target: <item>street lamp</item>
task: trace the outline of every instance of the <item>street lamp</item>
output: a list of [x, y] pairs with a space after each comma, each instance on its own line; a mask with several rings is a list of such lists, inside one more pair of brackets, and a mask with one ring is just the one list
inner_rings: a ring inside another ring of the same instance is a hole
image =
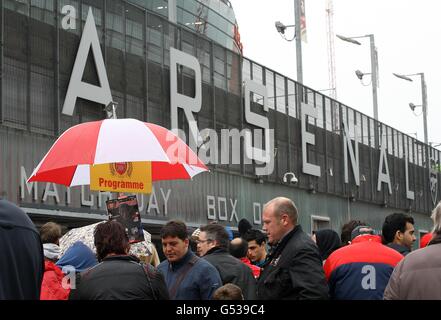
[[[300, 0], [294, 0], [295, 14], [295, 25], [285, 25], [279, 21], [275, 22], [275, 26], [278, 32], [283, 36], [285, 40], [290, 41], [296, 40], [296, 53], [297, 75], [297, 82], [304, 84], [303, 83], [303, 76], [302, 57], [301, 34], [301, 19], [300, 17], [301, 13]], [[286, 28], [293, 27], [295, 28], [295, 34], [293, 39], [287, 40], [284, 35]]]
[[[422, 105], [416, 105], [413, 103], [409, 103], [409, 106], [410, 108], [414, 113], [416, 115], [415, 113], [415, 109], [418, 107], [422, 107]], [[422, 115], [420, 114], [418, 115], [417, 116]]]
[[377, 92], [378, 84], [378, 66], [377, 51], [375, 46], [374, 35], [372, 34], [367, 34], [369, 35], [352, 37], [347, 37], [340, 35], [335, 35], [340, 39], [346, 42], [353, 43], [351, 44], [361, 45], [361, 43], [354, 39], [360, 38], [364, 38], [369, 37], [370, 39], [371, 68], [371, 73], [364, 73], [359, 70], [356, 71], [356, 76], [361, 80], [364, 75], [371, 74], [372, 78], [373, 107], [373, 111], [374, 119], [378, 121], [378, 96]]
[[410, 77], [416, 76], [420, 76], [421, 78], [422, 101], [422, 105], [416, 105], [412, 103], [409, 104], [410, 108], [414, 111], [416, 107], [422, 107], [424, 126], [424, 142], [427, 146], [428, 144], [428, 138], [427, 117], [427, 111], [428, 107], [427, 102], [427, 89], [425, 80], [424, 73], [418, 73], [405, 75], [393, 73], [393, 75], [401, 79], [403, 79], [407, 81], [413, 82], [413, 79]]

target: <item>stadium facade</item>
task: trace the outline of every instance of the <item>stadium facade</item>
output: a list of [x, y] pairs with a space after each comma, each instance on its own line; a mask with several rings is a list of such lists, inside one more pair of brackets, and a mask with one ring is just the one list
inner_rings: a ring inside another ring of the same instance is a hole
[[[275, 196], [286, 196], [295, 200], [300, 212], [300, 222], [306, 231], [326, 227], [338, 228], [349, 219], [362, 219], [379, 229], [387, 213], [404, 212], [414, 215], [417, 231], [426, 232], [431, 228], [430, 212], [439, 199], [439, 152], [417, 140], [297, 82], [242, 56], [240, 38], [233, 10], [227, 1], [178, 0], [172, 10], [168, 1], [156, 0], [1, 0], [0, 97], [0, 196], [16, 203], [26, 211], [37, 224], [54, 219], [69, 228], [105, 218], [105, 202], [113, 194], [90, 192], [88, 186], [69, 188], [49, 183], [26, 184], [27, 178], [58, 136], [74, 124], [106, 118], [104, 107], [110, 101], [118, 103], [117, 118], [134, 118], [168, 127], [178, 127], [190, 137], [202, 142], [197, 148], [212, 172], [198, 175], [193, 181], [170, 181], [155, 183], [152, 194], [138, 196], [144, 224], [154, 235], [168, 219], [179, 218], [193, 228], [214, 220], [234, 227], [241, 218], [247, 218], [259, 229], [263, 204]], [[91, 94], [81, 90], [85, 82], [94, 86]], [[79, 49], [82, 40], [87, 51]], [[107, 80], [110, 91], [103, 90]]]

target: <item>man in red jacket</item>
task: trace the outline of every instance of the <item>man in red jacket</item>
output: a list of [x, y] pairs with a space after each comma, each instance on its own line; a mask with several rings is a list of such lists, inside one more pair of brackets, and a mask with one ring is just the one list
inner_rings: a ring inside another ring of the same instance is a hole
[[383, 299], [384, 292], [394, 268], [403, 257], [400, 253], [386, 246], [382, 245], [380, 236], [374, 234], [373, 229], [367, 226], [358, 226], [352, 231], [350, 244], [335, 251], [328, 258], [324, 266], [325, 273], [329, 286], [331, 298], [341, 300], [378, 300]]

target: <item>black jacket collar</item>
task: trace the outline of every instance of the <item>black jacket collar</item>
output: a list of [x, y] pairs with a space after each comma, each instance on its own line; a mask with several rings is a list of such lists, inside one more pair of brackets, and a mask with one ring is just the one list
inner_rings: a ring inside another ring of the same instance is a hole
[[223, 248], [218, 247], [214, 247], [207, 251], [206, 255], [217, 253], [227, 253], [227, 250]]
[[401, 254], [405, 256], [406, 255], [411, 252], [407, 247], [394, 243], [390, 243], [386, 245], [388, 246], [388, 247], [393, 249], [400, 253]]
[[282, 251], [290, 240], [296, 233], [301, 232], [302, 232], [302, 229], [300, 225], [296, 225], [293, 229], [280, 240], [276, 245], [272, 247], [270, 252], [268, 256], [267, 255], [266, 263], [270, 262], [272, 260], [276, 257], [279, 256]]

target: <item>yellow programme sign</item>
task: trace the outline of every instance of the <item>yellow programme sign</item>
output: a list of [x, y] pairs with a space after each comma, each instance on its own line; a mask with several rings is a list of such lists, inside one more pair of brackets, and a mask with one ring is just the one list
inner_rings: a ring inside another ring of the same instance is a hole
[[135, 193], [151, 193], [152, 189], [152, 181], [151, 162], [121, 162], [117, 163], [112, 163], [96, 165], [90, 165], [90, 189], [96, 191], [124, 192]]

